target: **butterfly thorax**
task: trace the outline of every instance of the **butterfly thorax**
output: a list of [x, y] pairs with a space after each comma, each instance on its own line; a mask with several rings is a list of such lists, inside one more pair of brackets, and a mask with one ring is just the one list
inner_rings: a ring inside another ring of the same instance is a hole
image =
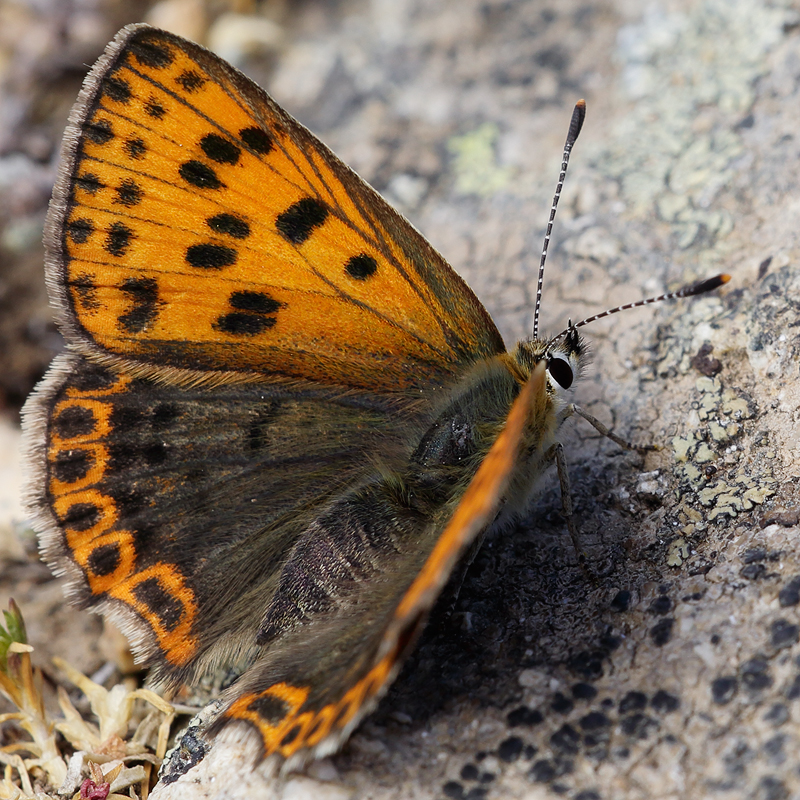
[[411, 458], [407, 481], [420, 494], [443, 510], [458, 502], [467, 485], [504, 426], [512, 403], [538, 363], [544, 359], [548, 365], [545, 393], [530, 414], [518, 466], [509, 488], [508, 497], [517, 506], [524, 503], [537, 479], [552, 461], [547, 452], [557, 440], [559, 428], [570, 413], [570, 402], [574, 379], [580, 375], [588, 357], [586, 342], [575, 332], [554, 342], [539, 338], [520, 341], [510, 353], [503, 353], [476, 365], [472, 371], [451, 393], [435, 420], [424, 434]]

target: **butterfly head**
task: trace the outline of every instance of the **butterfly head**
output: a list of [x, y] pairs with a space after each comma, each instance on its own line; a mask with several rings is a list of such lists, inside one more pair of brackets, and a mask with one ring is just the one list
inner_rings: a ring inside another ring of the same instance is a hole
[[573, 326], [564, 335], [551, 339], [535, 337], [518, 343], [512, 355], [524, 376], [529, 376], [539, 362], [545, 361], [546, 369], [546, 392], [553, 405], [558, 423], [562, 421], [576, 382], [583, 374], [590, 360], [590, 352], [588, 343]]

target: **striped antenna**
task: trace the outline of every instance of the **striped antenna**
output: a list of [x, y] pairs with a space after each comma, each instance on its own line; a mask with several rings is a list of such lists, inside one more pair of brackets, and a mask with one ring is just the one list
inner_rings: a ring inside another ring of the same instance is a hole
[[550, 212], [549, 220], [547, 225], [540, 262], [536, 295], [533, 325], [533, 338], [537, 338], [545, 262], [549, 246], [551, 232], [567, 169], [571, 151], [580, 132], [585, 118], [586, 106], [585, 102], [582, 98], [576, 103], [572, 116], [562, 158], [561, 169]]
[[608, 316], [630, 309], [640, 307], [662, 301], [693, 296], [711, 291], [718, 288], [728, 282], [732, 276], [726, 274], [719, 275], [683, 287], [675, 291], [619, 306], [588, 317], [575, 324], [570, 323], [568, 327], [550, 340], [550, 345], [571, 331]]

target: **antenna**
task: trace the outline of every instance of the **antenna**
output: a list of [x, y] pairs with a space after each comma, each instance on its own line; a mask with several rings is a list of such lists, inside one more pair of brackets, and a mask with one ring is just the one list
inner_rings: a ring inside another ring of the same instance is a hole
[[581, 99], [575, 104], [563, 152], [561, 169], [550, 212], [549, 220], [547, 225], [540, 262], [535, 304], [533, 326], [533, 338], [537, 337], [543, 283], [544, 269], [552, 228], [566, 173], [571, 151], [580, 132], [585, 118], [586, 107], [585, 100]]
[[720, 274], [711, 278], [687, 285], [675, 291], [619, 306], [588, 317], [575, 324], [570, 321], [568, 327], [550, 340], [551, 345], [556, 341], [570, 332], [602, 318], [630, 309], [640, 307], [662, 301], [693, 296], [711, 291], [727, 283], [732, 277], [727, 274]]

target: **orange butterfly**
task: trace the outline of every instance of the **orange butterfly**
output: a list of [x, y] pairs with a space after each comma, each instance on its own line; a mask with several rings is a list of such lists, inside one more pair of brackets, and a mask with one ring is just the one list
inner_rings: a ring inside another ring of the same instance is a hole
[[[24, 409], [31, 474], [27, 496], [49, 565], [69, 578], [73, 598], [116, 619], [160, 680], [173, 687], [221, 664], [241, 674], [210, 732], [255, 730], [260, 756], [280, 755], [288, 765], [335, 750], [386, 691], [452, 570], [506, 503], [522, 509], [532, 485], [558, 453], [557, 432], [574, 410], [567, 398], [586, 351], [575, 327], [550, 340], [533, 337], [508, 353], [491, 318], [463, 281], [405, 220], [249, 79], [200, 46], [140, 24], [123, 29], [91, 71], [70, 119], [46, 231], [48, 285], [68, 346]], [[584, 116], [579, 104], [571, 135], [573, 142]]]

